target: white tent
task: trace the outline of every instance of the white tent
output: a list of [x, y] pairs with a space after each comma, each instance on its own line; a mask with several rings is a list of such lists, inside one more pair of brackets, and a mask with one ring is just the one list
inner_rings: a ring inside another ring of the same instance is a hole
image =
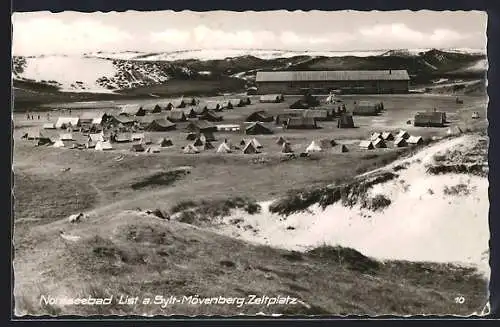
[[89, 140], [93, 142], [105, 141], [104, 140], [104, 135], [101, 131], [101, 133], [89, 134]]
[[374, 134], [373, 132], [370, 138], [371, 141], [376, 141], [378, 139], [382, 139], [382, 134], [378, 132], [375, 132]]
[[372, 142], [368, 140], [369, 141], [364, 140], [359, 143], [359, 147], [365, 149], [374, 149], [374, 146]]
[[192, 144], [189, 144], [184, 147], [183, 152], [186, 154], [193, 154], [201, 152]]
[[322, 148], [313, 140], [310, 145], [306, 148], [306, 152], [308, 153], [315, 152], [321, 152], [322, 150]]
[[55, 125], [57, 129], [58, 128], [59, 129], [63, 127], [63, 125], [67, 127], [67, 126], [71, 125], [72, 126], [78, 126], [79, 122], [79, 118], [77, 117], [59, 117]]
[[144, 133], [133, 133], [131, 137], [133, 141], [134, 140], [141, 140], [145, 138], [145, 137]]
[[407, 131], [402, 130], [401, 129], [395, 138], [397, 139], [401, 138], [408, 139], [410, 136]]
[[46, 129], [56, 129], [56, 127], [54, 123], [45, 123], [44, 125], [43, 123], [43, 128]]
[[219, 153], [230, 153], [232, 152], [229, 146], [225, 142], [221, 143], [218, 147], [218, 148], [216, 152]]
[[60, 148], [65, 147], [66, 145], [63, 140], [59, 139], [60, 140], [56, 140], [53, 145], [53, 147]]
[[423, 138], [420, 136], [411, 136], [407, 139], [407, 143], [410, 144], [422, 144], [423, 142]]
[[251, 141], [256, 149], [259, 149], [263, 147], [260, 143], [256, 138], [253, 138]]
[[110, 142], [108, 141], [100, 141], [96, 143], [95, 150], [99, 151], [112, 150], [113, 148]]
[[59, 139], [65, 141], [69, 141], [73, 140], [73, 137], [71, 133], [64, 133], [59, 135]]

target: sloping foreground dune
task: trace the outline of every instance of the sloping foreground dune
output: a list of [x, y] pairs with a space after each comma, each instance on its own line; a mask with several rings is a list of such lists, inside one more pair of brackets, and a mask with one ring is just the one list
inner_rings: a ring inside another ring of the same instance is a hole
[[[249, 244], [229, 237], [220, 235], [186, 224], [161, 219], [134, 211], [124, 211], [114, 216], [90, 217], [76, 225], [63, 220], [33, 228], [21, 246], [17, 245], [15, 263], [15, 314], [48, 315], [81, 314], [193, 315], [206, 314], [230, 315], [263, 313], [296, 315], [347, 314], [373, 315], [386, 314], [450, 314], [467, 315], [480, 311], [486, 301], [486, 283], [473, 269], [428, 263], [392, 262], [380, 263], [351, 249], [322, 247], [308, 253], [300, 253]], [[247, 304], [242, 306], [223, 304], [202, 305], [191, 303], [164, 304], [164, 302], [142, 304], [145, 298], [190, 297], [194, 298], [231, 297], [250, 299], [252, 294], [258, 296], [298, 298], [297, 303], [285, 305]], [[62, 303], [44, 303], [42, 296], [47, 299], [84, 298], [113, 298], [110, 305], [70, 305]], [[137, 304], [119, 304], [121, 296], [141, 299]], [[456, 296], [464, 296], [466, 303], [455, 303]]]
[[[352, 247], [367, 255], [382, 259], [391, 259], [415, 261], [454, 262], [473, 265], [489, 277], [488, 252], [489, 229], [488, 222], [489, 199], [488, 194], [488, 181], [485, 174], [453, 173], [432, 174], [426, 171], [432, 165], [438, 172], [440, 166], [452, 167], [461, 161], [477, 166], [477, 162], [486, 162], [486, 138], [476, 135], [465, 135], [457, 138], [444, 140], [429, 147], [408, 158], [398, 161], [365, 176], [382, 172], [392, 172], [396, 177], [375, 185], [368, 190], [366, 198], [387, 200], [378, 211], [364, 207], [358, 203], [351, 207], [339, 201], [323, 209], [317, 204], [310, 206], [306, 211], [296, 212], [286, 217], [270, 212], [269, 208], [273, 206], [273, 201], [260, 204], [262, 208], [260, 214], [250, 215], [239, 212], [224, 219], [224, 223], [213, 230], [252, 242], [288, 249], [302, 250], [323, 244]], [[242, 228], [249, 225], [253, 228]]]

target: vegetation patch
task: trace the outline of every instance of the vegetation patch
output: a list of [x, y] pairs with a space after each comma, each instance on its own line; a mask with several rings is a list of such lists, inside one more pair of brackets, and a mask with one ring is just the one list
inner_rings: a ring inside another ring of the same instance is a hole
[[427, 168], [427, 173], [433, 175], [448, 174], [452, 173], [457, 174], [469, 174], [482, 177], [488, 177], [488, 169], [486, 165], [480, 164], [474, 164], [470, 165], [462, 164], [456, 164], [454, 165], [432, 165]]
[[445, 195], [456, 196], [461, 196], [468, 195], [470, 194], [470, 190], [466, 184], [462, 183], [450, 187], [446, 186], [443, 188], [443, 192]]
[[229, 199], [221, 200], [207, 201], [203, 200], [198, 202], [192, 201], [183, 201], [173, 206], [170, 210], [172, 214], [175, 214], [178, 221], [190, 224], [207, 223], [212, 222], [216, 219], [226, 217], [230, 215], [232, 210], [237, 209], [241, 209], [250, 214], [255, 214], [261, 212], [261, 206], [253, 199], [242, 197], [234, 197]]
[[336, 246], [323, 245], [321, 246], [310, 250], [306, 253], [309, 257], [321, 260], [326, 260], [329, 262], [335, 262], [342, 266], [347, 268], [347, 269], [363, 273], [375, 273], [380, 269], [381, 265], [378, 261], [365, 256], [359, 252], [351, 248]]
[[137, 190], [142, 189], [147, 187], [162, 186], [169, 186], [191, 172], [189, 170], [181, 169], [176, 169], [170, 171], [164, 172], [160, 172], [144, 177], [142, 180], [132, 183], [131, 186], [132, 189]]
[[[386, 171], [384, 172], [379, 172], [370, 176], [356, 179], [354, 181], [336, 186], [329, 186], [312, 190], [292, 191], [287, 196], [272, 203], [269, 207], [270, 212], [286, 216], [293, 214], [293, 213], [306, 211], [311, 205], [318, 204], [324, 209], [328, 206], [340, 201], [345, 207], [352, 207], [359, 203], [365, 203], [367, 208], [371, 207], [371, 202], [367, 204], [368, 190], [375, 185], [386, 182], [399, 176], [392, 172]], [[380, 208], [388, 202], [379, 198], [373, 207]]]

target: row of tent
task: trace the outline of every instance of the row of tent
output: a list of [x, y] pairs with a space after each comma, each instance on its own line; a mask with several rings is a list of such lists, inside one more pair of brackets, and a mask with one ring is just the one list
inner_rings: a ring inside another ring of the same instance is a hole
[[401, 130], [395, 135], [390, 132], [375, 132], [371, 135], [369, 140], [364, 140], [360, 142], [359, 147], [363, 149], [371, 150], [377, 148], [387, 148], [387, 141], [393, 141], [395, 147], [404, 147], [410, 145], [419, 145], [423, 144], [424, 140], [421, 136], [411, 136], [407, 131]]
[[180, 99], [175, 101], [146, 104], [129, 104], [122, 106], [119, 115], [134, 116], [144, 116], [148, 113], [158, 113], [164, 111], [170, 111], [176, 109], [184, 109], [189, 107], [199, 111], [208, 110], [221, 111], [224, 109], [232, 109], [236, 107], [242, 107], [251, 104], [251, 100], [247, 97], [246, 99], [238, 98], [223, 100], [214, 100], [200, 101], [193, 98], [188, 100]]

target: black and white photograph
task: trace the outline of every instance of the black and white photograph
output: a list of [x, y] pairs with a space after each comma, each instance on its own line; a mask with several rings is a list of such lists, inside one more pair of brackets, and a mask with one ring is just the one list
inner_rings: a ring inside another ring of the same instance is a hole
[[490, 277], [488, 172], [487, 13], [482, 11], [317, 11], [128, 11], [118, 12], [37, 11], [12, 13], [12, 54], [13, 288], [13, 314], [17, 317], [111, 316], [270, 317], [311, 316], [423, 316], [483, 317], [491, 312], [488, 288]]

